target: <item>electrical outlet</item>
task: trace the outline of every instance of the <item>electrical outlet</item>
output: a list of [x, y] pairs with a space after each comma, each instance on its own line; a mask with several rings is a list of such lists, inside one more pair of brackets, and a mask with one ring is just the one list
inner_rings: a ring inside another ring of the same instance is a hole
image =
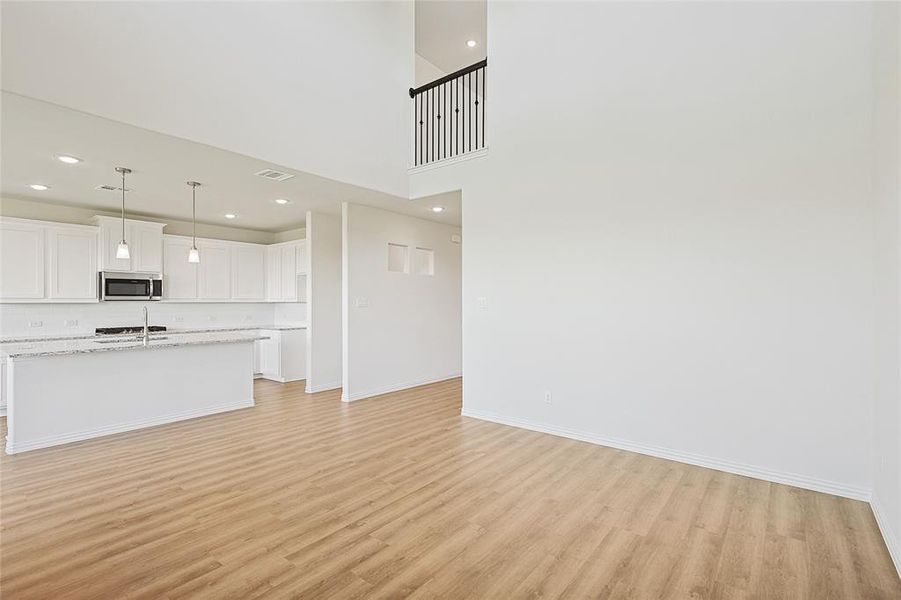
[[545, 391], [544, 394], [544, 399], [545, 403], [551, 404], [552, 402], [552, 395], [550, 391]]
[[64, 322], [64, 326], [69, 327], [73, 327], [77, 326], [78, 322], [78, 321], [73, 319], [71, 320], [65, 320]]
[[248, 322], [252, 320], [252, 316], [250, 315], [245, 315], [244, 320], [246, 322]]
[[369, 302], [368, 298], [364, 297], [359, 297], [355, 299], [355, 304], [356, 308], [368, 308], [369, 306]]
[[214, 315], [209, 315], [207, 319], [211, 322], [217, 321], [217, 317]]
[[30, 321], [27, 325], [31, 328], [36, 328], [41, 327], [43, 326], [43, 322], [38, 320], [34, 321]]
[[184, 317], [180, 316], [175, 316], [174, 318], [173, 316], [173, 321], [178, 322], [182, 322], [184, 321]]
[[483, 309], [483, 310], [488, 308], [488, 299], [485, 297], [478, 297], [477, 300], [477, 305], [479, 309]]

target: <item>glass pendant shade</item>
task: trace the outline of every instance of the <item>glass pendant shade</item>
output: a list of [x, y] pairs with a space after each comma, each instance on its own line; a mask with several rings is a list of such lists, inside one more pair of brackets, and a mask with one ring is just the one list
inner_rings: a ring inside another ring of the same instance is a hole
[[200, 257], [198, 249], [196, 247], [192, 247], [189, 251], [188, 256], [188, 263], [200, 263]]
[[125, 240], [121, 240], [117, 246], [116, 257], [118, 259], [130, 259], [130, 255], [129, 248]]

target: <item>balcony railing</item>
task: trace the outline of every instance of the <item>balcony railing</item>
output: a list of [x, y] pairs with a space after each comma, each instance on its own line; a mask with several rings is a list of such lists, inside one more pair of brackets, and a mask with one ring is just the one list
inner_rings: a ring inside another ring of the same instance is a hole
[[418, 88], [410, 88], [409, 93], [414, 103], [414, 166], [424, 165], [476, 151], [486, 147], [485, 132], [485, 107], [487, 58]]

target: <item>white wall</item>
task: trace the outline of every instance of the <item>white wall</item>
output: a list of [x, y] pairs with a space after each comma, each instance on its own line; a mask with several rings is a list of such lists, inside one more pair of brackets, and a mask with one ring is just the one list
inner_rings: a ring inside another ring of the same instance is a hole
[[[461, 375], [462, 364], [461, 245], [452, 241], [452, 236], [461, 234], [460, 228], [360, 205], [345, 203], [343, 213], [343, 352], [343, 400], [353, 400]], [[388, 272], [388, 243], [408, 246], [410, 267], [406, 273]], [[414, 253], [417, 248], [433, 250], [434, 275], [416, 274]]]
[[[866, 497], [872, 485], [873, 371], [872, 11], [869, 4], [757, 3], [510, 3], [489, 5], [489, 152], [487, 157], [412, 176], [414, 198], [462, 187], [464, 207], [464, 407], [465, 413], [851, 496]], [[534, 86], [536, 72], [546, 84]]]
[[341, 219], [335, 215], [307, 212], [306, 220], [308, 273], [306, 278], [307, 318], [306, 391], [310, 393], [341, 387], [342, 371], [342, 337], [341, 306], [342, 296]]
[[901, 136], [901, 96], [899, 90], [901, 11], [898, 3], [880, 3], [875, 8], [875, 105], [874, 118], [876, 138], [875, 184], [876, 210], [875, 226], [876, 342], [876, 393], [875, 416], [873, 508], [898, 570], [901, 575], [901, 349], [901, 325], [899, 321], [901, 309], [901, 191], [899, 140]]
[[409, 104], [402, 100], [413, 79], [414, 19], [412, 2], [373, 1], [339, 2], [140, 2], [118, 3], [70, 2], [4, 3], [2, 25], [2, 89], [319, 175], [406, 197], [409, 188], [406, 173], [410, 125]]

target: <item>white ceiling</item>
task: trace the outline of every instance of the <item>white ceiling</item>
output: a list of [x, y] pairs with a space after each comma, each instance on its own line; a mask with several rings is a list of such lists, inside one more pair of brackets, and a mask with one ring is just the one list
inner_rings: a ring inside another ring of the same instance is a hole
[[[306, 210], [339, 213], [342, 201], [354, 202], [449, 224], [461, 225], [460, 193], [411, 200], [301, 172], [272, 163], [6, 92], [2, 93], [0, 143], [0, 195], [103, 210], [119, 210], [121, 193], [93, 189], [100, 184], [119, 184], [119, 176], [113, 169], [119, 165], [129, 167], [135, 172], [127, 178], [126, 210], [154, 217], [191, 220], [191, 198], [187, 180], [199, 181], [197, 214], [199, 222], [275, 232], [304, 226]], [[284, 182], [269, 181], [253, 174], [268, 167], [297, 175]], [[54, 157], [59, 154], [68, 154], [84, 159], [79, 165], [65, 165]], [[28, 188], [33, 182], [52, 186], [42, 193]], [[437, 215], [429, 209], [434, 205], [446, 206], [446, 212]], [[276, 198], [287, 198], [291, 203], [283, 206], [273, 203]], [[237, 213], [237, 220], [224, 219], [225, 213]]]
[[[487, 0], [415, 0], [415, 52], [448, 74], [485, 58], [487, 51]], [[469, 40], [474, 40], [478, 43], [474, 48], [470, 48], [465, 44]]]
[[[0, 38], [2, 90], [280, 164], [332, 179], [405, 197], [409, 196], [410, 102], [407, 93], [413, 79], [413, 3], [382, 0], [338, 2], [168, 2], [146, 1], [112, 2], [1, 2]], [[108, 149], [105, 158], [120, 161], [125, 154]]]

